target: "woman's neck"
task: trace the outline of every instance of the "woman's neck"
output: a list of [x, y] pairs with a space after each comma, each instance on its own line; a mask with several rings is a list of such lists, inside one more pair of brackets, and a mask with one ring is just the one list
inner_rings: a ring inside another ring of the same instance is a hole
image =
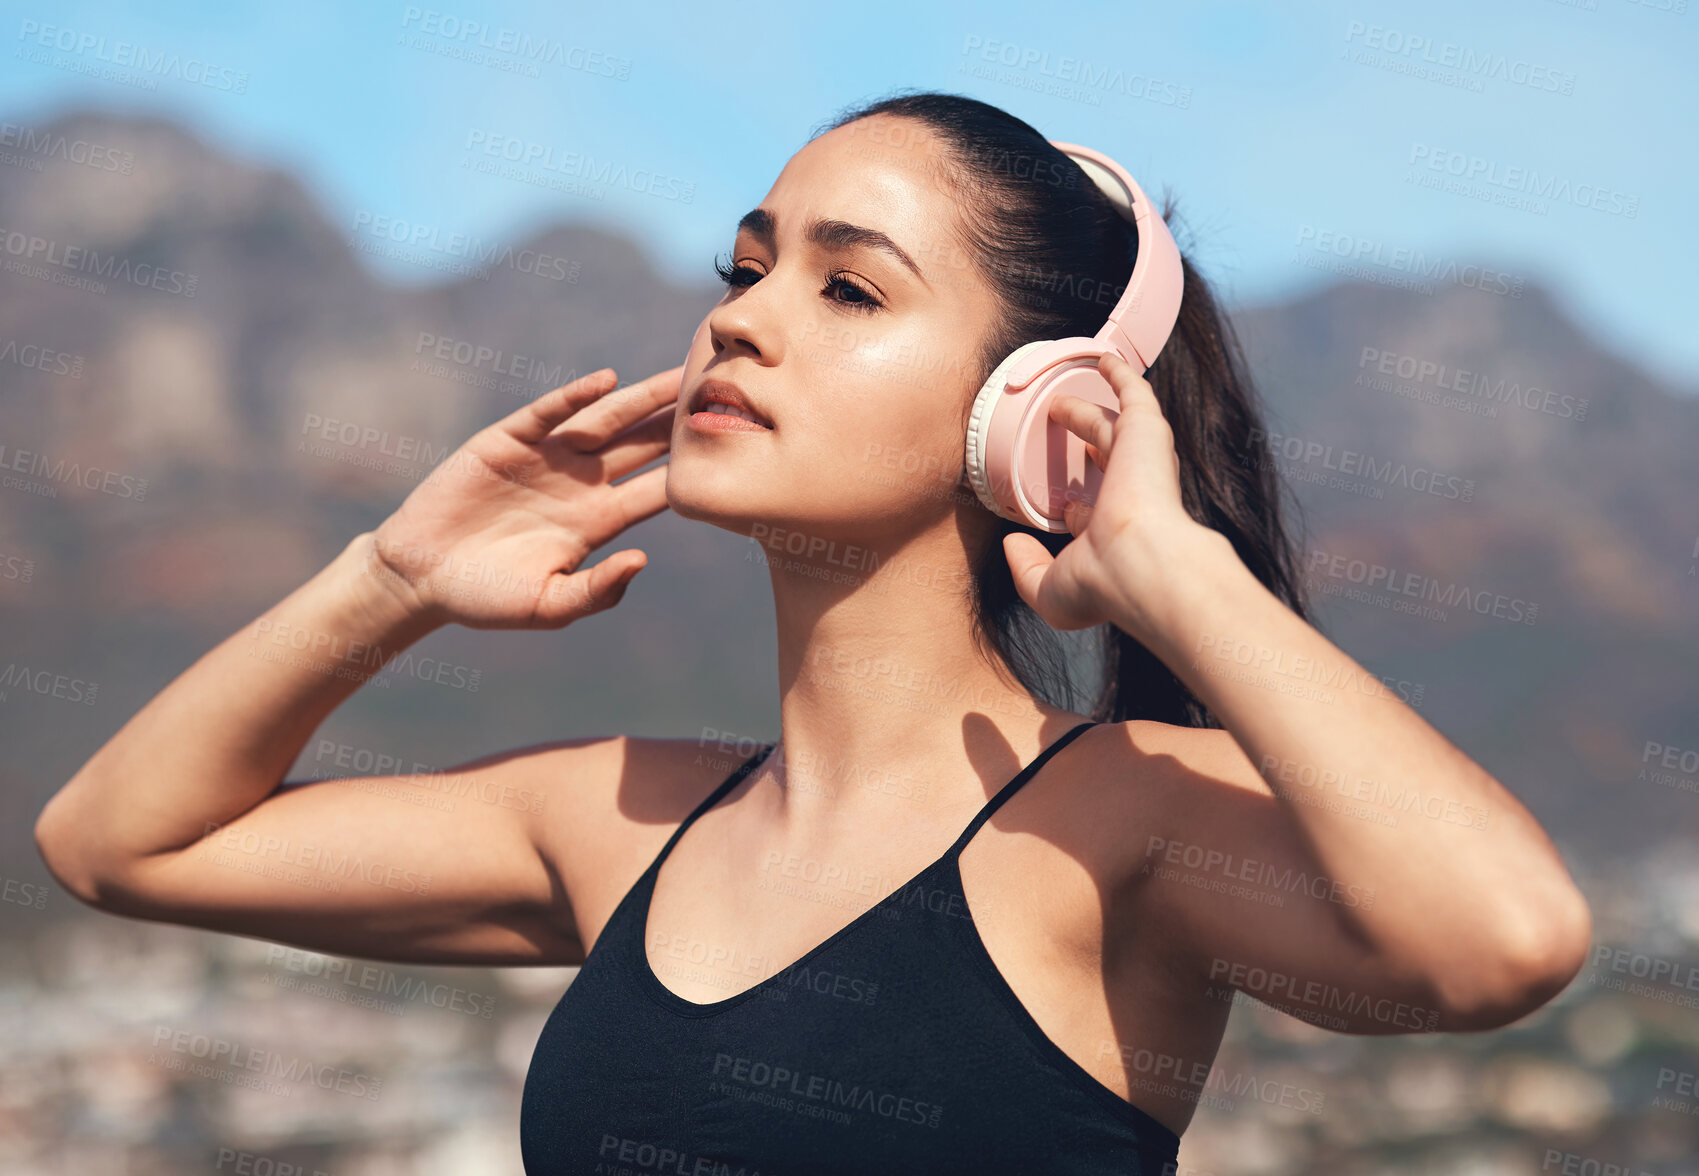
[[1051, 720], [1068, 716], [1020, 685], [1005, 664], [1001, 674], [974, 645], [970, 574], [957, 546], [957, 565], [938, 561], [935, 574], [919, 575], [923, 562], [892, 560], [839, 584], [770, 559], [778, 634], [782, 738], [760, 775], [775, 782], [783, 822], [798, 838], [826, 837], [843, 827], [882, 829], [911, 824], [958, 823], [963, 811], [971, 813], [1063, 729]]

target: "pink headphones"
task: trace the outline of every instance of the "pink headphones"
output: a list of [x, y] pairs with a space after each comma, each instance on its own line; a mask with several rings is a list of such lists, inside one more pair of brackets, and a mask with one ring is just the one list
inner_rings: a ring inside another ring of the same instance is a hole
[[1097, 358], [1113, 349], [1143, 373], [1151, 366], [1170, 336], [1178, 315], [1183, 285], [1181, 256], [1170, 232], [1132, 176], [1107, 155], [1081, 146], [1052, 140], [1052, 144], [1074, 160], [1138, 230], [1138, 246], [1132, 277], [1107, 321], [1095, 336], [1032, 341], [1011, 352], [993, 371], [975, 398], [966, 439], [966, 473], [981, 503], [1001, 517], [1049, 532], [1066, 533], [1063, 508], [1070, 497], [1093, 504], [1103, 475], [1087, 455], [1083, 439], [1047, 417], [1049, 402], [1059, 393], [1079, 397], [1118, 412], [1119, 397], [1096, 366]]

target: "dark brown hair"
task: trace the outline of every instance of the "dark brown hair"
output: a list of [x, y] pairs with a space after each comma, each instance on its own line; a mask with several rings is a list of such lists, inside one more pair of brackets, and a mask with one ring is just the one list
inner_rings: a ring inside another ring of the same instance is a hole
[[[877, 114], [908, 119], [926, 128], [941, 146], [938, 165], [960, 199], [960, 240], [976, 270], [997, 295], [1002, 309], [979, 350], [974, 392], [1009, 351], [1032, 340], [1095, 335], [1126, 286], [1138, 248], [1136, 231], [1078, 165], [1029, 124], [996, 107], [968, 97], [938, 92], [912, 92], [877, 100], [842, 113], [813, 136]], [[1194, 520], [1224, 535], [1255, 578], [1302, 618], [1307, 612], [1293, 539], [1287, 534], [1279, 482], [1266, 440], [1260, 405], [1237, 338], [1208, 285], [1183, 257], [1183, 297], [1175, 329], [1146, 376], [1173, 431], [1184, 508]], [[1024, 529], [1055, 555], [1073, 538], [1001, 519], [994, 540], [975, 556], [973, 601], [977, 641], [1008, 665], [1024, 686], [1054, 704], [1078, 711], [1067, 656], [1055, 632], [1018, 596], [1002, 550], [1002, 535]], [[1097, 634], [1102, 660], [1102, 686], [1088, 714], [1099, 721], [1154, 720], [1188, 727], [1220, 726], [1189, 689], [1149, 650], [1115, 626], [1105, 624]], [[1170, 195], [1160, 213], [1173, 231], [1174, 201]], [[962, 405], [964, 436], [971, 398]]]

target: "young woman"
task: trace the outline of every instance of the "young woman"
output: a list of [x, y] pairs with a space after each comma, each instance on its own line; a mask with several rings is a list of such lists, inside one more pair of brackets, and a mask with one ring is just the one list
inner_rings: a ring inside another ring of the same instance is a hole
[[[1555, 996], [1579, 968], [1590, 939], [1590, 913], [1549, 839], [1514, 796], [1307, 622], [1254, 398], [1227, 323], [1188, 264], [1178, 325], [1145, 379], [1118, 356], [1100, 360], [1120, 413], [1063, 397], [1051, 416], [1087, 441], [1104, 478], [1095, 508], [1069, 507], [1067, 535], [1018, 526], [983, 508], [961, 478], [968, 406], [995, 363], [1025, 341], [1094, 334], [1132, 271], [1136, 234], [1075, 163], [1026, 123], [977, 100], [918, 93], [854, 110], [797, 151], [736, 234], [723, 298], [701, 323], [684, 364], [617, 392], [607, 369], [557, 389], [475, 436], [379, 527], [180, 676], [97, 752], [41, 813], [36, 838], [56, 878], [97, 908], [375, 959], [470, 964], [583, 964], [539, 1040], [524, 1094], [521, 1139], [528, 1173], [1169, 1172], [1237, 992], [1344, 1033], [1462, 1032], [1506, 1025]], [[770, 570], [778, 628], [781, 739], [729, 760], [696, 740], [613, 736], [565, 740], [466, 762], [485, 795], [532, 798], [438, 812], [360, 789], [278, 782], [324, 717], [388, 659], [438, 626], [555, 629], [616, 604], [646, 555], [626, 548], [582, 569], [590, 553], [663, 507], [758, 540]], [[1096, 627], [1106, 635], [1105, 683], [1088, 715], [1073, 711], [1056, 631]]]

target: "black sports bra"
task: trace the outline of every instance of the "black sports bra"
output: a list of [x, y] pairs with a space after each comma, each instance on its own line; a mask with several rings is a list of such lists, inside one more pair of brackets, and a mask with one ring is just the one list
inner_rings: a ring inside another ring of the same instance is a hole
[[963, 894], [958, 855], [981, 825], [1053, 755], [1094, 723], [1084, 721], [1055, 740], [989, 801], [942, 856], [791, 965], [743, 991], [706, 1005], [688, 1001], [666, 988], [649, 965], [643, 935], [660, 865], [687, 829], [764, 759], [772, 744], [750, 757], [689, 814], [620, 903], [541, 1032], [527, 1075], [521, 1106], [521, 1150], [527, 1176], [597, 1173], [612, 1176], [889, 1176], [893, 1174], [1173, 1176], [1180, 1136], [1100, 1082], [1047, 1037], [1003, 979], [981, 941]]

